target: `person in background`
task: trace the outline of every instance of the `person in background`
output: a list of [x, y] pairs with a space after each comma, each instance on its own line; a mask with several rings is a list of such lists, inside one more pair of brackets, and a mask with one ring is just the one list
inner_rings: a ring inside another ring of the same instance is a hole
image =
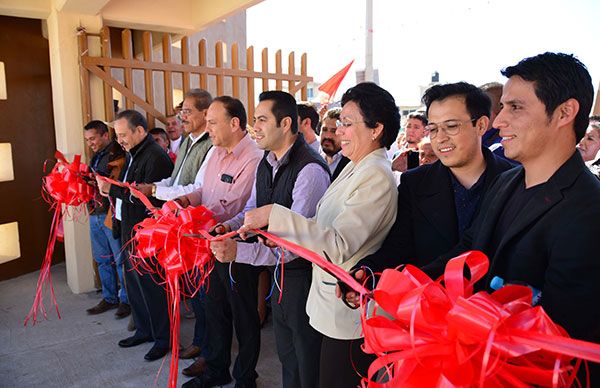
[[428, 164], [433, 164], [439, 159], [435, 153], [432, 145], [430, 137], [426, 136], [421, 141], [419, 144], [419, 164], [420, 166]]
[[176, 159], [176, 154], [173, 153], [170, 148], [170, 141], [166, 131], [163, 128], [156, 127], [149, 130], [149, 132], [160, 147], [161, 146], [169, 156], [174, 164]]
[[320, 121], [318, 113], [313, 105], [309, 103], [297, 103], [298, 115], [298, 125], [300, 133], [302, 133], [307, 144], [317, 152], [320, 152], [320, 141], [317, 135], [317, 129]]
[[183, 139], [183, 134], [184, 132], [182, 124], [179, 119], [177, 113], [176, 114], [170, 115], [166, 117], [167, 123], [165, 130], [167, 132], [170, 142], [170, 150], [173, 154], [177, 155]]
[[321, 156], [324, 158], [328, 165], [332, 176], [332, 181], [336, 179], [350, 160], [341, 153], [341, 142], [340, 137], [337, 133], [337, 123], [340, 117], [341, 108], [334, 108], [326, 112], [322, 121], [321, 132]]

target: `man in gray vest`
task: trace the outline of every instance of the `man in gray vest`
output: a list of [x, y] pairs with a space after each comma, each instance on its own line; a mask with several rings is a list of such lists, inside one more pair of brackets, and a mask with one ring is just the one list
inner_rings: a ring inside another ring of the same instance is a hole
[[185, 94], [183, 105], [180, 115], [184, 129], [188, 136], [182, 141], [171, 177], [154, 183], [138, 185], [138, 189], [147, 196], [151, 196], [161, 200], [170, 200], [188, 194], [201, 187], [203, 172], [201, 168], [204, 160], [208, 160], [209, 151], [212, 147], [212, 143], [206, 131], [206, 112], [212, 101], [212, 97], [207, 91], [200, 89], [193, 89]]
[[[298, 111], [294, 97], [283, 91], [265, 91], [259, 97], [259, 103], [254, 113], [254, 127], [257, 145], [266, 152], [257, 168], [256, 183], [244, 210], [234, 217], [215, 228], [217, 234], [241, 228], [246, 211], [268, 204], [277, 203], [307, 217], [314, 216], [317, 204], [330, 184], [329, 168], [317, 152], [309, 146], [299, 131]], [[272, 301], [273, 323], [278, 355], [282, 365], [282, 387], [287, 388], [298, 387], [305, 388], [318, 386], [319, 358], [322, 336], [310, 324], [306, 309], [306, 301], [312, 278], [312, 264], [304, 259], [296, 258], [286, 251], [285, 284], [281, 292], [276, 286], [273, 290]], [[234, 261], [239, 265], [267, 266], [280, 282], [280, 273], [275, 270], [278, 258], [275, 250], [259, 243], [237, 242], [230, 239], [210, 243], [219, 265]], [[219, 369], [209, 362], [207, 372], [185, 388], [210, 387], [229, 382], [229, 372], [223, 367]], [[242, 379], [238, 379], [236, 386], [256, 387], [255, 381]]]

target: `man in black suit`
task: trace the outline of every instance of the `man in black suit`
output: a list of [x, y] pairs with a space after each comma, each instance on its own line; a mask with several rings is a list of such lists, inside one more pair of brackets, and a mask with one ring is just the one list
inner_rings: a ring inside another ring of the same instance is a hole
[[[545, 53], [524, 60], [503, 70], [502, 74], [508, 78], [501, 100], [502, 108], [493, 125], [499, 129], [506, 156], [523, 164], [501, 175], [490, 189], [478, 215], [457, 246], [424, 269], [435, 277], [442, 273], [445, 263], [453, 256], [472, 249], [481, 250], [490, 258], [490, 271], [478, 285], [480, 289], [490, 290], [490, 280], [497, 276], [503, 279], [505, 283], [525, 283], [541, 292], [541, 305], [554, 321], [564, 327], [572, 337], [595, 342], [600, 342], [600, 269], [598, 237], [600, 233], [600, 183], [586, 167], [575, 146], [585, 133], [593, 99], [593, 88], [590, 76], [584, 65], [570, 54]], [[600, 377], [598, 364], [593, 364], [591, 385], [596, 386]]]
[[336, 134], [337, 128], [337, 123], [340, 117], [341, 108], [334, 108], [327, 111], [324, 116], [321, 128], [321, 154], [327, 163], [332, 175], [332, 181], [336, 179], [339, 174], [350, 160], [341, 153], [341, 143], [340, 136]]
[[[366, 266], [375, 272], [405, 264], [420, 266], [427, 264], [456, 245], [465, 230], [470, 224], [482, 201], [483, 196], [498, 175], [512, 167], [511, 163], [492, 154], [487, 148], [482, 146], [482, 136], [488, 127], [490, 111], [490, 98], [476, 86], [463, 82], [434, 86], [427, 90], [423, 98], [429, 121], [427, 127], [434, 152], [440, 160], [430, 165], [426, 165], [404, 172], [400, 179], [397, 218], [384, 243], [378, 251], [359, 262], [356, 267]], [[357, 277], [362, 278], [365, 272], [359, 271]]]
[[[125, 260], [125, 270], [124, 274], [127, 292], [132, 310], [136, 331], [134, 335], [118, 342], [120, 347], [130, 347], [154, 340], [154, 345], [145, 356], [146, 360], [151, 361], [162, 357], [169, 351], [170, 335], [166, 293], [158, 276], [138, 273], [131, 262], [130, 254]], [[139, 112], [132, 110], [126, 110], [117, 114], [114, 124], [115, 134], [120, 145], [127, 151], [125, 166], [122, 170], [118, 180], [126, 182], [151, 183], [169, 177], [173, 168], [173, 164], [166, 152], [158, 145], [147, 131], [146, 119]], [[131, 240], [134, 225], [149, 217], [147, 207], [126, 189], [98, 180], [98, 188], [101, 193], [115, 199], [115, 217], [118, 222], [113, 222], [113, 228], [120, 228], [121, 241], [124, 246]], [[163, 202], [150, 197], [154, 206], [160, 207]]]

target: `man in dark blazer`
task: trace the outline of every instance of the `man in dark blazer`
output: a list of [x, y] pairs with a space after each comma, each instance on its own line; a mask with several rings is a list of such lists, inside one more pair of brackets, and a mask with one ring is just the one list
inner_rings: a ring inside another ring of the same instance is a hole
[[337, 130], [337, 123], [340, 117], [341, 108], [333, 108], [326, 112], [321, 125], [321, 137], [320, 141], [321, 149], [321, 155], [328, 165], [332, 176], [331, 180], [334, 181], [339, 175], [344, 168], [350, 161], [348, 158], [341, 153], [341, 141], [340, 136], [336, 134]]
[[[480, 289], [491, 291], [490, 282], [496, 275], [504, 280], [504, 284], [525, 283], [541, 292], [541, 305], [554, 321], [564, 327], [572, 337], [600, 343], [600, 266], [598, 238], [600, 234], [600, 183], [586, 167], [575, 146], [585, 133], [593, 98], [593, 88], [590, 76], [584, 65], [571, 55], [546, 53], [522, 61], [501, 71], [508, 79], [501, 98], [502, 109], [493, 123], [500, 131], [506, 156], [519, 162], [523, 165], [502, 174], [491, 188], [474, 223], [456, 247], [424, 269], [433, 276], [441, 274], [447, 261], [458, 254], [473, 249], [482, 251], [490, 258], [490, 270], [478, 285]], [[600, 383], [598, 364], [592, 364], [591, 387]]]
[[488, 125], [490, 112], [490, 98], [473, 85], [461, 82], [456, 84], [437, 85], [427, 90], [423, 98], [429, 118], [428, 128], [433, 149], [439, 160], [432, 164], [409, 170], [401, 175], [401, 182], [398, 188], [398, 211], [395, 223], [380, 250], [358, 263], [357, 267], [366, 266], [375, 272], [380, 272], [387, 268], [394, 268], [401, 264], [425, 265], [455, 246], [481, 204], [482, 197], [499, 174], [513, 167], [511, 163], [492, 154], [487, 148], [482, 146], [481, 139]]
[[[138, 273], [132, 264], [130, 254], [125, 260], [125, 284], [131, 307], [136, 330], [134, 335], [118, 342], [120, 347], [130, 347], [154, 340], [154, 345], [145, 356], [146, 360], [151, 361], [162, 357], [168, 352], [170, 341], [170, 334], [166, 295], [165, 291], [158, 276]], [[166, 152], [158, 145], [147, 131], [146, 119], [139, 112], [132, 110], [126, 110], [117, 114], [114, 124], [117, 141], [127, 152], [125, 165], [119, 177], [120, 181], [132, 183], [150, 183], [169, 177], [173, 168], [173, 164]], [[120, 227], [122, 245], [125, 246], [131, 239], [134, 226], [149, 216], [147, 207], [126, 189], [98, 180], [99, 191], [115, 199], [115, 217], [119, 222], [114, 223], [113, 228]], [[159, 207], [164, 202], [151, 198], [153, 205]]]

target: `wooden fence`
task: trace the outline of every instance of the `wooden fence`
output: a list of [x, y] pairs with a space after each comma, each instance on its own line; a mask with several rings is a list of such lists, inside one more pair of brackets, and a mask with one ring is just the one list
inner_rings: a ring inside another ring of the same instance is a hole
[[[132, 109], [136, 105], [145, 111], [150, 129], [155, 126], [155, 120], [166, 123], [165, 116], [173, 113], [173, 108], [179, 101], [173, 101], [173, 86], [174, 74], [180, 76], [184, 95], [189, 89], [198, 87], [205, 89], [215, 96], [224, 95], [225, 78], [231, 79], [231, 96], [240, 98], [240, 82], [245, 82], [247, 95], [245, 103], [249, 118], [253, 117], [255, 102], [255, 80], [262, 80], [262, 90], [270, 90], [269, 80], [274, 80], [276, 90], [283, 90], [285, 82], [289, 92], [294, 95], [299, 91], [301, 100], [307, 100], [307, 84], [313, 79], [307, 75], [307, 57], [305, 53], [301, 55], [300, 72], [296, 75], [295, 55], [292, 51], [288, 57], [288, 71], [284, 74], [281, 49], [275, 52], [275, 72], [269, 72], [269, 51], [265, 47], [261, 52], [261, 70], [256, 72], [254, 50], [252, 46], [245, 49], [246, 69], [240, 68], [240, 55], [237, 43], [232, 44], [230, 50], [230, 67], [225, 67], [224, 59], [225, 51], [223, 42], [216, 42], [214, 49], [214, 66], [207, 65], [207, 41], [203, 39], [198, 42], [198, 65], [192, 64], [188, 37], [181, 38], [181, 61], [177, 64], [172, 57], [172, 43], [170, 34], [163, 34], [161, 45], [162, 62], [154, 61], [154, 49], [159, 50], [153, 44], [151, 31], [142, 32], [142, 52], [134, 57], [132, 34], [131, 30], [124, 29], [121, 34], [121, 58], [112, 58], [111, 33], [109, 27], [105, 27], [100, 31], [101, 49], [101, 57], [89, 56], [88, 44], [90, 37], [99, 35], [88, 34], [84, 31], [79, 32], [80, 71], [82, 91], [84, 124], [93, 119], [91, 103], [90, 74], [102, 79], [105, 120], [110, 121], [114, 120], [113, 95], [113, 87], [125, 98], [125, 108]], [[134, 93], [134, 78], [133, 74], [135, 70], [143, 70], [143, 97]], [[155, 91], [164, 93], [164, 107], [159, 107], [155, 102]], [[215, 78], [216, 90], [209, 90], [209, 77]], [[113, 69], [122, 69], [123, 79], [115, 78]], [[163, 81], [157, 85], [154, 75], [158, 72], [163, 74]], [[197, 75], [198, 83], [192, 86], [192, 75]]]

